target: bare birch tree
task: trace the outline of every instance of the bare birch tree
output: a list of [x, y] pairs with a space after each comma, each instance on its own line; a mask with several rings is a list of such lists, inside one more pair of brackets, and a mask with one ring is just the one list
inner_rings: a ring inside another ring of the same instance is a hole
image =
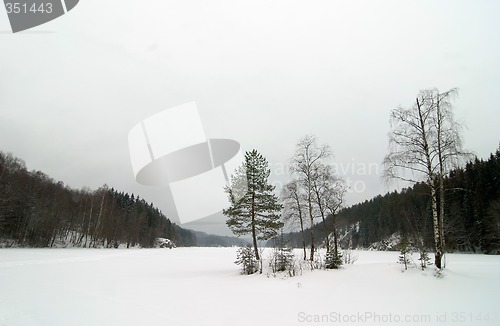
[[[320, 163], [316, 169], [313, 178], [313, 186], [314, 200], [322, 220], [325, 233], [326, 246], [327, 252], [331, 252], [329, 235], [332, 233], [335, 246], [334, 247], [335, 254], [338, 254], [337, 245], [337, 237], [335, 221], [335, 217], [344, 202], [344, 198], [347, 188], [343, 179], [335, 175], [334, 171], [330, 166]], [[333, 220], [332, 227], [329, 227], [326, 223], [326, 219], [330, 214]]]
[[312, 179], [312, 184], [313, 200], [317, 208], [318, 213], [321, 217], [325, 236], [325, 240], [326, 248], [327, 252], [330, 252], [330, 243], [329, 239], [330, 229], [326, 223], [327, 211], [326, 196], [329, 191], [328, 187], [329, 188], [332, 177], [331, 169], [326, 165], [321, 162], [314, 168]]
[[303, 259], [306, 260], [307, 259], [306, 248], [305, 233], [304, 228], [304, 219], [305, 217], [304, 210], [306, 207], [305, 203], [306, 199], [304, 195], [301, 190], [299, 182], [297, 180], [293, 180], [285, 185], [282, 191], [281, 195], [281, 199], [283, 203], [283, 215], [285, 221], [295, 222], [299, 224], [302, 239], [303, 255]]
[[315, 240], [314, 237], [314, 220], [316, 216], [314, 202], [313, 181], [316, 171], [322, 160], [327, 158], [331, 155], [331, 151], [328, 145], [318, 146], [316, 137], [309, 135], [301, 139], [300, 139], [296, 146], [296, 152], [294, 156], [291, 160], [291, 172], [296, 175], [300, 184], [303, 188], [305, 193], [307, 212], [310, 222], [310, 231], [311, 243], [310, 260], [314, 261]]
[[459, 124], [453, 118], [451, 101], [457, 93], [456, 88], [440, 94], [436, 89], [420, 91], [413, 106], [407, 109], [399, 107], [391, 111], [391, 131], [389, 135], [389, 153], [384, 159], [384, 176], [387, 180], [398, 179], [415, 183], [419, 178], [424, 177], [430, 189], [435, 253], [435, 267], [442, 269], [442, 259], [444, 252], [444, 233], [443, 229], [444, 213], [444, 188], [443, 181], [445, 174], [466, 154], [462, 149]]
[[328, 185], [323, 195], [325, 201], [325, 205], [329, 214], [332, 218], [332, 223], [333, 245], [334, 243], [333, 253], [334, 257], [340, 259], [338, 248], [338, 235], [336, 223], [336, 217], [338, 213], [342, 208], [344, 204], [345, 198], [348, 188], [343, 179], [333, 174], [331, 170], [328, 170], [328, 177], [326, 178], [328, 181]]
[[445, 208], [445, 197], [444, 178], [451, 170], [458, 167], [467, 159], [471, 158], [472, 154], [464, 150], [461, 137], [462, 125], [455, 121], [453, 111], [453, 107], [451, 102], [458, 94], [458, 90], [455, 88], [441, 94], [437, 89], [431, 90], [429, 96], [433, 99], [435, 110], [433, 118], [433, 124], [436, 128], [437, 146], [438, 161], [439, 167], [438, 173], [439, 201], [439, 207], [440, 237], [442, 249], [445, 253], [445, 236], [444, 232]]

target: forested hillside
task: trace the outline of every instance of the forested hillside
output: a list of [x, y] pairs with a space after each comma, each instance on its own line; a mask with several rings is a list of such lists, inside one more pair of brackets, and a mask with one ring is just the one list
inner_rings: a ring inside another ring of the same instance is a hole
[[[458, 251], [492, 253], [500, 254], [500, 148], [486, 160], [477, 159], [469, 163], [463, 168], [453, 170], [445, 179], [445, 214], [444, 218], [445, 240], [445, 246], [448, 251]], [[428, 186], [422, 182], [398, 192], [394, 192], [378, 196], [372, 199], [342, 210], [337, 216], [337, 224], [342, 247], [351, 246], [355, 248], [367, 248], [376, 243], [382, 242], [394, 234], [403, 234], [413, 241], [422, 241], [428, 248], [432, 248], [433, 241], [430, 199]], [[300, 247], [302, 239], [300, 233], [293, 233], [289, 235], [291, 245]], [[315, 232], [318, 245], [322, 242], [325, 237], [323, 229], [320, 225], [316, 225]], [[309, 232], [305, 232], [306, 242], [310, 242]], [[326, 223], [332, 225], [331, 216]]]
[[50, 247], [56, 245], [84, 247], [116, 247], [120, 245], [133, 246], [152, 247], [157, 237], [171, 238], [178, 246], [191, 246], [196, 244], [196, 237], [193, 232], [181, 228], [174, 224], [160, 211], [152, 203], [148, 203], [143, 199], [104, 186], [94, 191], [88, 189], [74, 190], [38, 171], [28, 171], [23, 161], [11, 155], [0, 152], [0, 246], [13, 246]]

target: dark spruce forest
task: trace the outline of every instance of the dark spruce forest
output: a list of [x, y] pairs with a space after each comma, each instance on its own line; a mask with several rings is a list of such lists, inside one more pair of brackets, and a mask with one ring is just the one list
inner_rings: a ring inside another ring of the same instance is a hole
[[[157, 208], [140, 197], [104, 186], [96, 190], [85, 189], [77, 190], [70, 188], [39, 171], [28, 171], [24, 162], [13, 155], [0, 152], [0, 246], [50, 247], [55, 246], [98, 247], [154, 247], [156, 238], [161, 237], [172, 239], [178, 246], [214, 246], [235, 245], [238, 241], [233, 238], [208, 235], [184, 229], [173, 223]], [[500, 253], [500, 148], [486, 160], [478, 159], [467, 163], [464, 167], [453, 170], [445, 179], [445, 243], [447, 251], [457, 251], [496, 254]], [[391, 192], [341, 210], [335, 218], [342, 248], [358, 248], [395, 249], [388, 239], [394, 234], [403, 235], [413, 241], [422, 241], [426, 247], [432, 248], [433, 242], [429, 192], [426, 183], [418, 183], [398, 192]], [[302, 234], [290, 233], [285, 236], [288, 245], [298, 247], [302, 246]], [[318, 246], [325, 237], [323, 225], [317, 223], [314, 227]], [[310, 243], [309, 231], [305, 231], [306, 244]], [[326, 221], [327, 225], [334, 222], [331, 215]]]
[[[496, 254], [500, 254], [500, 148], [486, 160], [479, 159], [469, 162], [464, 167], [453, 170], [445, 179], [445, 212], [444, 216], [445, 246], [447, 251], [454, 251]], [[371, 248], [381, 250], [397, 250], [397, 241], [391, 241], [391, 235], [405, 236], [412, 242], [422, 241], [426, 248], [433, 248], [433, 236], [430, 192], [426, 183], [419, 183], [398, 192], [391, 192], [341, 210], [335, 217], [341, 248]], [[302, 233], [288, 233], [288, 244], [295, 247], [302, 247]], [[317, 223], [314, 229], [315, 238], [318, 245], [325, 239], [323, 224]], [[310, 244], [310, 228], [304, 231], [306, 244]], [[328, 230], [333, 222], [332, 215], [325, 220]]]

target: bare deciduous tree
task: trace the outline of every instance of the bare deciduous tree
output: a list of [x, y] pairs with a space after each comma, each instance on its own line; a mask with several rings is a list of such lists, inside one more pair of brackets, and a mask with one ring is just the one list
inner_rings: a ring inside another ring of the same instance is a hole
[[[315, 203], [322, 218], [326, 241], [326, 246], [327, 252], [330, 252], [330, 241], [329, 236], [332, 232], [334, 243], [334, 254], [338, 256], [338, 243], [336, 227], [336, 215], [344, 202], [344, 198], [347, 188], [342, 178], [336, 176], [333, 170], [330, 166], [323, 164], [319, 164], [315, 172], [313, 180], [313, 188]], [[326, 223], [326, 218], [328, 215], [332, 215], [332, 228], [328, 227]]]
[[306, 199], [301, 191], [299, 182], [297, 180], [293, 180], [285, 185], [282, 190], [281, 199], [283, 203], [283, 216], [285, 220], [293, 223], [297, 222], [299, 225], [302, 238], [303, 255], [303, 259], [307, 260], [306, 247], [304, 228], [304, 210], [306, 207], [305, 201]]
[[[325, 205], [329, 214], [331, 215], [332, 219], [332, 230], [334, 247], [333, 250], [334, 257], [338, 258], [339, 257], [338, 242], [339, 244], [336, 222], [336, 216], [344, 204], [345, 196], [347, 192], [348, 188], [343, 179], [333, 174], [333, 171], [327, 170], [328, 175], [329, 176], [325, 178], [328, 180], [328, 185], [324, 194]], [[328, 243], [329, 241], [328, 237], [327, 239]]]
[[313, 173], [312, 182], [313, 200], [321, 217], [325, 236], [325, 240], [327, 252], [330, 252], [329, 229], [326, 224], [327, 208], [327, 204], [326, 202], [329, 191], [330, 184], [333, 175], [331, 171], [330, 167], [320, 162], [316, 167]]
[[458, 90], [455, 88], [441, 94], [437, 89], [430, 90], [428, 95], [434, 102], [435, 112], [433, 116], [433, 123], [436, 129], [437, 144], [437, 150], [439, 169], [438, 175], [440, 232], [441, 246], [445, 252], [444, 218], [445, 220], [445, 198], [444, 177], [453, 169], [461, 165], [465, 160], [472, 157], [471, 153], [464, 151], [461, 136], [462, 126], [454, 119], [453, 108], [451, 102], [458, 94]]
[[460, 133], [460, 126], [453, 118], [451, 101], [457, 93], [456, 88], [440, 94], [436, 89], [420, 91], [413, 106], [407, 109], [399, 107], [391, 111], [391, 131], [389, 135], [390, 150], [384, 161], [384, 176], [387, 180], [396, 179], [413, 182], [417, 182], [419, 178], [423, 176], [430, 188], [435, 252], [435, 264], [437, 268], [442, 269], [441, 263], [444, 250], [444, 233], [443, 229], [444, 213], [444, 192], [443, 179], [450, 169], [456, 166], [460, 159], [467, 155], [462, 149], [462, 143]]
[[310, 231], [311, 243], [310, 260], [314, 262], [314, 221], [315, 217], [314, 196], [313, 186], [315, 174], [323, 159], [327, 158], [331, 155], [331, 151], [328, 145], [318, 146], [316, 137], [309, 135], [299, 140], [296, 146], [296, 152], [294, 156], [291, 160], [291, 172], [296, 175], [301, 186], [304, 188], [308, 215], [310, 222]]

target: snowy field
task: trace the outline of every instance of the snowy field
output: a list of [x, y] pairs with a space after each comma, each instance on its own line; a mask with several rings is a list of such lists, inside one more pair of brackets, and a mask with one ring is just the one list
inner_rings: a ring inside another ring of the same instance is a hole
[[[500, 325], [500, 256], [448, 254], [445, 276], [439, 279], [432, 275], [432, 268], [425, 272], [412, 268], [403, 273], [401, 265], [396, 263], [398, 252], [356, 252], [358, 261], [339, 270], [304, 270], [301, 276], [292, 277], [260, 275], [242, 276], [234, 262], [236, 248], [178, 248], [173, 249], [136, 249], [132, 250], [98, 249], [0, 249], [0, 325], [211, 325], [470, 325]], [[264, 257], [269, 257], [270, 249], [264, 251]]]

